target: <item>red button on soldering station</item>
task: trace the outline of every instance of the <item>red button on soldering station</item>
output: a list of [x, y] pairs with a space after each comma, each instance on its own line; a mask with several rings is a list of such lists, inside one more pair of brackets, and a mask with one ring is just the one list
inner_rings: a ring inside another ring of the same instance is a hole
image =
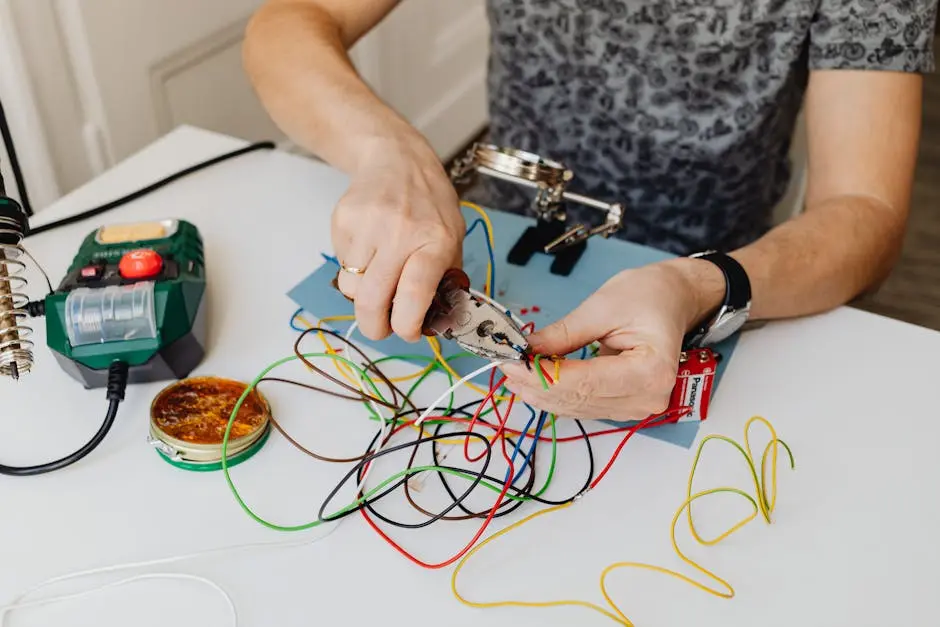
[[126, 253], [121, 259], [119, 263], [119, 270], [122, 277], [128, 279], [142, 279], [152, 277], [159, 274], [163, 266], [163, 261], [160, 255], [156, 251], [149, 249], [141, 249]]

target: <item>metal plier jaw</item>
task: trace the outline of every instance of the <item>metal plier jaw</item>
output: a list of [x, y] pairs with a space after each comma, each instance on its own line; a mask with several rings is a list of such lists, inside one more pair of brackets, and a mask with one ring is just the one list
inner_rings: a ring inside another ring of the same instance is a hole
[[525, 335], [506, 310], [472, 294], [469, 290], [469, 278], [462, 270], [452, 269], [445, 273], [425, 320], [423, 331], [425, 335], [437, 335], [455, 342], [465, 350], [477, 356], [495, 361], [527, 360], [528, 342]]

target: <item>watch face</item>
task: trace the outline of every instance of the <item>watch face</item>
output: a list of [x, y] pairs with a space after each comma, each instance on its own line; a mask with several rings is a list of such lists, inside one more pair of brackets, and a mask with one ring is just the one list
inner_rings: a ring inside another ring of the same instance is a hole
[[713, 344], [721, 342], [740, 330], [748, 318], [748, 310], [740, 310], [742, 311], [728, 312], [721, 316], [715, 321], [711, 327], [706, 333], [702, 343], [705, 344]]

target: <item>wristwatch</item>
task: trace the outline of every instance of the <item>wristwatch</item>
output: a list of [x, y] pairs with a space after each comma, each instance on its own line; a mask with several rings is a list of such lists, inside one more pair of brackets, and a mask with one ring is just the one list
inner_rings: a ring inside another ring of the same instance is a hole
[[714, 314], [708, 317], [703, 325], [686, 336], [684, 344], [686, 348], [698, 347], [716, 344], [726, 339], [741, 329], [748, 320], [751, 306], [751, 286], [747, 273], [738, 261], [726, 254], [715, 251], [706, 251], [690, 255], [691, 258], [696, 258], [713, 263], [722, 271], [725, 279], [725, 294], [724, 301]]

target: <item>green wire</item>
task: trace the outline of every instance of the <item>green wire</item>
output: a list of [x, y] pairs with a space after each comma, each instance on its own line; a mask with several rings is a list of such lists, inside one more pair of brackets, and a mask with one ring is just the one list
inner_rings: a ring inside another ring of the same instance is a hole
[[[239, 398], [232, 411], [223, 437], [222, 448], [222, 469], [227, 483], [237, 501], [245, 513], [257, 522], [271, 529], [281, 531], [301, 531], [319, 526], [323, 522], [318, 520], [298, 525], [280, 525], [269, 521], [256, 514], [245, 502], [235, 486], [229, 473], [227, 452], [230, 435], [234, 420], [247, 397], [270, 371], [288, 362], [298, 360], [299, 356], [293, 355], [281, 359], [267, 366], [249, 385]], [[420, 466], [401, 471], [388, 478], [356, 500], [336, 513], [324, 518], [334, 518], [357, 507], [397, 479], [408, 475], [426, 471], [435, 471], [464, 477], [467, 473], [436, 466]], [[322, 357], [343, 361], [358, 371], [367, 382], [372, 381], [361, 368], [349, 360], [334, 353], [307, 353], [302, 356], [308, 359]], [[381, 397], [381, 393], [371, 384], [377, 395]]]
[[[256, 514], [244, 500], [235, 486], [229, 471], [228, 448], [232, 428], [237, 415], [248, 396], [271, 371], [289, 362], [297, 360], [301, 357], [295, 354], [276, 361], [264, 368], [251, 382], [238, 399], [230, 414], [223, 437], [221, 466], [227, 485], [241, 508], [248, 516], [265, 527], [280, 531], [301, 531], [319, 526], [323, 522], [319, 520], [297, 525], [281, 525], [267, 520]], [[475, 480], [478, 475], [452, 468], [429, 465], [406, 469], [391, 476], [339, 511], [323, 518], [332, 519], [356, 508], [391, 483], [408, 475], [429, 471], [440, 472], [468, 480]], [[381, 401], [389, 402], [363, 368], [339, 354], [314, 352], [303, 354], [304, 359], [327, 358], [342, 362], [354, 369]], [[551, 464], [543, 486], [534, 496], [538, 497], [545, 492], [553, 477], [557, 454], [557, 438], [555, 414], [550, 414], [552, 433], [552, 453]], [[432, 360], [424, 355], [400, 355], [384, 357], [372, 363], [376, 364], [391, 360]], [[422, 374], [408, 391], [409, 397], [433, 371], [444, 370], [437, 363]], [[484, 479], [479, 484], [497, 493], [503, 492], [503, 486], [494, 484]], [[515, 501], [530, 501], [534, 497], [513, 495], [506, 491], [505, 498]], [[368, 401], [364, 401], [365, 406], [374, 420], [382, 420]], [[454, 394], [451, 390], [447, 414], [453, 414]], [[471, 356], [468, 352], [452, 356], [447, 360]], [[427, 423], [449, 422], [443, 419], [434, 421], [428, 419]], [[445, 371], [449, 379], [453, 386], [453, 376]]]
[[[550, 482], [553, 477], [555, 469], [557, 456], [557, 438], [556, 415], [550, 414], [552, 434], [552, 456], [545, 483], [539, 491], [533, 497], [540, 497], [547, 489]], [[546, 392], [549, 388], [549, 384], [541, 367], [541, 355], [536, 354], [534, 358], [535, 368], [543, 387]]]

